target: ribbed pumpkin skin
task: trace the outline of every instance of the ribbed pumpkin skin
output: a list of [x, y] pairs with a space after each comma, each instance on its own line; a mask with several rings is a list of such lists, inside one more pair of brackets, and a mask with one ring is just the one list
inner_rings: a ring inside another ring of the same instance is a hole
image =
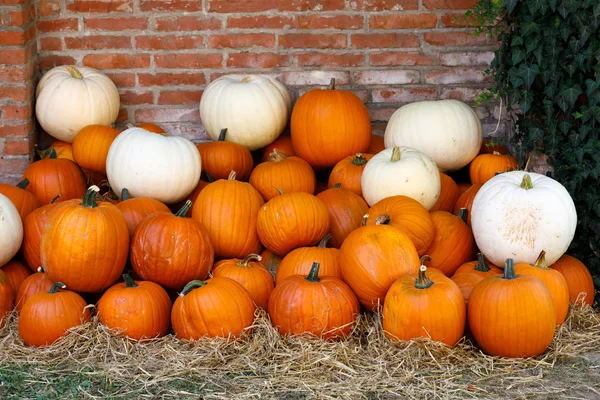
[[324, 89], [315, 88], [303, 94], [295, 104], [292, 111], [290, 128], [293, 145], [297, 155], [308, 162], [313, 168], [324, 168], [331, 167], [344, 158], [359, 152], [366, 153], [371, 139], [371, 131], [370, 118], [366, 107], [358, 97], [349, 91]]
[[85, 177], [80, 168], [72, 161], [65, 159], [60, 159], [48, 158], [31, 163], [24, 172], [23, 179], [27, 178], [30, 182], [26, 189], [37, 197], [41, 205], [49, 204], [56, 195], [62, 195], [55, 202], [61, 202], [72, 199], [82, 197], [86, 190], [86, 186]]
[[332, 188], [338, 183], [340, 183], [342, 188], [345, 188], [362, 197], [362, 187], [361, 183], [362, 173], [367, 163], [373, 156], [373, 154], [365, 154], [359, 153], [354, 156], [348, 156], [337, 163], [333, 168], [329, 176], [328, 184], [328, 188]]
[[54, 149], [57, 155], [57, 158], [62, 158], [70, 160], [75, 162], [73, 155], [72, 148], [72, 144], [62, 141], [56, 140], [51, 143], [49, 148], [43, 151], [44, 155], [39, 158], [45, 159], [49, 157], [49, 151], [51, 148]]
[[348, 336], [351, 332], [360, 309], [356, 296], [350, 288], [339, 278], [331, 277], [325, 277], [319, 278], [318, 282], [312, 282], [306, 279], [306, 275], [295, 275], [289, 277], [277, 284], [269, 302], [269, 315], [272, 323], [281, 335], [291, 335], [312, 334], [328, 340], [332, 340]]
[[446, 211], [452, 213], [455, 205], [459, 197], [459, 193], [458, 186], [451, 177], [444, 173], [440, 172], [440, 178], [441, 186], [440, 195], [437, 201], [430, 211]]
[[205, 281], [206, 285], [195, 289], [184, 295], [180, 294], [174, 303], [171, 315], [172, 326], [177, 337], [184, 340], [195, 340], [205, 337], [225, 337], [236, 338], [243, 332], [248, 331], [254, 320], [255, 306], [249, 293], [238, 283], [228, 278], [216, 277]]
[[260, 193], [266, 202], [279, 195], [277, 188], [282, 189], [285, 193], [302, 192], [313, 194], [315, 191], [316, 179], [314, 171], [308, 163], [299, 157], [293, 156], [287, 158], [280, 155], [271, 157], [271, 161], [261, 163], [255, 167], [250, 176], [249, 183]]
[[257, 229], [260, 240], [266, 248], [279, 255], [284, 255], [297, 247], [315, 245], [328, 231], [330, 226], [327, 208], [324, 203], [315, 196], [302, 192], [285, 193], [270, 200], [261, 207], [258, 214]]
[[90, 319], [90, 312], [84, 299], [78, 294], [69, 290], [63, 290], [55, 293], [43, 292], [37, 293], [30, 297], [23, 307], [21, 311], [18, 323], [19, 335], [26, 346], [44, 346], [52, 344], [65, 334], [68, 329], [82, 324], [86, 322]]
[[434, 284], [427, 288], [416, 288], [417, 276], [413, 275], [404, 275], [394, 282], [385, 296], [383, 311], [383, 328], [387, 336], [393, 340], [409, 340], [417, 338], [429, 338], [453, 347], [463, 336], [466, 319], [466, 308], [463, 296], [457, 285], [439, 271], [432, 269], [427, 269], [426, 274]]
[[323, 239], [318, 246], [312, 247], [301, 247], [293, 250], [286, 255], [281, 262], [275, 278], [276, 285], [280, 283], [289, 276], [296, 275], [308, 276], [314, 262], [320, 263], [319, 274], [320, 277], [332, 276], [337, 278], [342, 279], [341, 271], [339, 263], [339, 249], [326, 247]]
[[332, 236], [331, 245], [336, 248], [339, 248], [347, 236], [354, 230], [361, 226], [362, 218], [368, 211], [368, 206], [363, 198], [347, 189], [341, 188], [331, 188], [317, 194], [316, 197], [323, 201], [329, 213], [330, 227], [329, 232]]
[[375, 310], [382, 303], [389, 288], [400, 276], [417, 272], [420, 265], [418, 254], [410, 238], [401, 231], [391, 226], [385, 225], [369, 225], [361, 227], [350, 233], [340, 248], [340, 266], [343, 278], [356, 294], [361, 304], [367, 308]]
[[104, 293], [98, 302], [96, 308], [100, 322], [109, 328], [120, 332], [121, 335], [137, 340], [150, 339], [167, 335], [170, 330], [170, 315], [172, 307], [172, 303], [166, 291], [159, 285], [150, 281], [134, 281], [139, 286], [133, 287], [127, 287], [125, 282], [114, 284]]
[[549, 291], [543, 283], [537, 278], [525, 275], [520, 275], [513, 279], [505, 279], [501, 276], [494, 276], [486, 278], [476, 285], [471, 293], [467, 306], [467, 315], [469, 328], [474, 338], [481, 349], [491, 355], [503, 357], [533, 357], [543, 353], [552, 341], [556, 324], [556, 318], [553, 300]]
[[452, 276], [459, 267], [473, 257], [475, 252], [475, 242], [471, 230], [463, 220], [459, 217], [444, 211], [434, 211], [431, 214], [435, 229], [435, 236], [433, 241], [426, 252], [432, 259], [429, 263], [429, 267], [438, 269], [444, 273], [448, 277]]
[[389, 197], [381, 200], [372, 206], [368, 211], [368, 225], [375, 225], [378, 216], [387, 215], [391, 218], [388, 224], [400, 230], [410, 238], [414, 245], [419, 255], [424, 255], [427, 249], [433, 241], [435, 233], [435, 228], [430, 213], [417, 201], [407, 196], [400, 195]]
[[[503, 273], [503, 269], [491, 264], [484, 259], [482, 260], [486, 264], [483, 268], [479, 266], [480, 260], [469, 261], [463, 264], [454, 272], [453, 276], [466, 273], [471, 274], [479, 275], [483, 278], [490, 276], [498, 275]], [[486, 266], [490, 271], [483, 271]], [[483, 257], [483, 255], [480, 256]]]
[[275, 284], [272, 274], [257, 260], [261, 257], [255, 254], [252, 254], [241, 260], [237, 258], [219, 261], [213, 266], [212, 277], [223, 277], [231, 279], [237, 282], [247, 290], [257, 307], [267, 310], [269, 298], [274, 288]]
[[119, 135], [120, 131], [111, 127], [102, 125], [88, 125], [81, 129], [74, 138], [72, 145], [73, 156], [76, 163], [82, 168], [101, 173], [106, 173], [106, 160], [110, 146], [117, 136]]
[[53, 283], [44, 272], [36, 272], [25, 279], [21, 285], [16, 295], [15, 300], [15, 304], [17, 311], [21, 311], [24, 305], [26, 300], [34, 294], [40, 292], [48, 292], [52, 286]]
[[170, 289], [181, 290], [190, 280], [206, 278], [214, 261], [214, 252], [208, 232], [201, 223], [191, 218], [179, 217], [169, 213], [157, 213], [147, 217], [139, 224], [134, 233], [131, 244], [130, 255], [131, 264], [136, 274], [144, 280], [149, 280]]
[[497, 152], [490, 154], [481, 154], [473, 159], [469, 167], [469, 173], [470, 179], [473, 184], [483, 184], [495, 176], [496, 173], [500, 173], [518, 169], [517, 160], [512, 156], [508, 154], [501, 154]]
[[[552, 269], [557, 270], [563, 275], [567, 283], [569, 290], [569, 295], [570, 301], [579, 304], [587, 304], [591, 306], [593, 305], [595, 291], [593, 279], [591, 274], [587, 267], [579, 260], [574, 257], [565, 254], [550, 266]], [[585, 294], [585, 297], [580, 297], [581, 293]]]
[[458, 215], [461, 208], [466, 208], [468, 212], [467, 217], [467, 224], [471, 227], [471, 212], [473, 201], [477, 193], [482, 186], [481, 184], [473, 184], [464, 192], [459, 196], [454, 206], [452, 214]]
[[369, 147], [367, 152], [370, 154], [376, 154], [385, 149], [384, 137], [379, 135], [373, 134], [371, 136]]
[[8, 185], [10, 184], [0, 184], [0, 193], [7, 197], [13, 204], [16, 208], [22, 220], [24, 220], [29, 213], [41, 206], [41, 205], [37, 197], [32, 193], [27, 191], [19, 186], [28, 186], [28, 181], [20, 182], [18, 186]]
[[247, 181], [253, 168], [253, 159], [249, 150], [240, 144], [226, 141], [216, 141], [214, 142], [207, 142], [198, 144], [197, 147], [200, 153], [202, 162], [202, 169], [210, 174], [215, 181], [227, 178], [232, 170], [236, 172], [238, 181]]
[[22, 284], [31, 274], [30, 269], [24, 264], [15, 260], [9, 261], [9, 262], [0, 268], [5, 273], [8, 284], [10, 285], [13, 297], [13, 300], [15, 300], [18, 292]]
[[79, 292], [100, 292], [106, 289], [116, 282], [123, 271], [127, 260], [129, 245], [129, 235], [126, 220], [116, 206], [108, 202], [96, 202], [94, 197], [95, 209], [82, 205], [82, 200], [76, 199], [61, 203], [55, 208], [50, 217], [41, 245], [41, 263], [50, 280], [63, 282], [71, 290]]
[[231, 258], [242, 258], [251, 253], [258, 253], [262, 248], [258, 234], [256, 230], [258, 212], [264, 204], [262, 197], [249, 183], [240, 182], [233, 179], [214, 181], [200, 192], [192, 210], [192, 218], [202, 224], [208, 231], [216, 259]]
[[170, 212], [170, 208], [163, 203], [155, 199], [147, 197], [142, 197], [138, 198], [131, 198], [117, 203], [116, 206], [122, 213], [126, 220], [130, 237], [133, 237], [134, 232], [139, 223], [149, 215], [159, 212], [168, 213]]
[[262, 153], [262, 161], [270, 161], [270, 155], [275, 148], [281, 154], [288, 157], [296, 155], [292, 142], [291, 137], [286, 135], [281, 135], [270, 144], [263, 148]]
[[451, 279], [459, 288], [464, 298], [465, 302], [468, 302], [471, 293], [474, 287], [481, 281], [486, 278], [482, 276], [471, 273], [462, 273], [453, 275]]
[[40, 254], [42, 237], [49, 219], [52, 213], [58, 205], [60, 203], [51, 203], [38, 208], [29, 214], [23, 221], [23, 232], [24, 230], [23, 242], [21, 250], [29, 268], [34, 271], [41, 266], [41, 256]]
[[13, 308], [13, 297], [12, 290], [3, 271], [0, 268], [0, 328], [4, 327], [6, 322], [6, 318], [7, 314], [11, 312]]

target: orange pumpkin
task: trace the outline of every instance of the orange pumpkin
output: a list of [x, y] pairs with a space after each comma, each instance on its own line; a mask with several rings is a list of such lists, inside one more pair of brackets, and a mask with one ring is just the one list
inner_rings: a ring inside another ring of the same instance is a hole
[[11, 260], [6, 264], [1, 267], [2, 271], [5, 273], [8, 284], [10, 285], [13, 297], [13, 300], [15, 300], [20, 287], [25, 280], [31, 275], [31, 271], [26, 265], [20, 262], [15, 260]]
[[72, 149], [72, 144], [67, 142], [57, 140], [52, 142], [50, 146], [46, 149], [42, 150], [36, 150], [41, 159], [49, 158], [53, 148], [58, 158], [62, 158], [70, 160], [75, 161], [73, 156]]
[[366, 151], [370, 154], [376, 154], [385, 149], [384, 137], [379, 135], [373, 134], [371, 134], [371, 137], [368, 150]]
[[567, 283], [569, 290], [569, 295], [570, 301], [576, 304], [587, 304], [593, 306], [595, 292], [594, 283], [591, 273], [585, 265], [579, 260], [574, 257], [565, 254], [554, 263], [551, 268], [560, 272], [564, 277]]
[[3, 328], [6, 322], [6, 318], [13, 309], [13, 296], [11, 287], [3, 271], [0, 268], [0, 329]]
[[253, 168], [253, 160], [252, 155], [247, 148], [237, 143], [226, 141], [226, 135], [227, 129], [222, 129], [217, 141], [213, 142], [206, 142], [198, 144], [197, 147], [201, 155], [202, 169], [210, 175], [214, 180], [227, 179], [232, 170], [236, 172], [238, 181], [247, 181]]
[[276, 284], [278, 284], [288, 277], [294, 275], [302, 275], [306, 276], [310, 271], [314, 262], [320, 263], [320, 276], [333, 276], [341, 279], [341, 272], [339, 262], [339, 250], [335, 248], [327, 248], [327, 244], [331, 237], [328, 233], [319, 243], [316, 247], [301, 247], [293, 250], [284, 257], [280, 264], [275, 277]]
[[261, 195], [266, 202], [279, 194], [276, 188], [280, 188], [287, 193], [302, 192], [313, 194], [315, 191], [316, 178], [313, 170], [309, 164], [301, 158], [294, 156], [287, 157], [279, 153], [276, 148], [270, 157], [270, 161], [261, 163], [255, 167], [250, 176], [249, 182]]
[[463, 297], [464, 297], [465, 303], [468, 303], [469, 298], [472, 291], [475, 286], [485, 278], [480, 275], [468, 273], [457, 274], [453, 275], [451, 279], [457, 285], [461, 292]]
[[16, 207], [22, 220], [24, 220], [27, 215], [40, 206], [40, 202], [36, 196], [30, 192], [26, 191], [27, 186], [29, 185], [29, 179], [24, 179], [15, 186], [7, 184], [0, 184], [0, 193], [6, 196]]
[[361, 181], [362, 173], [367, 163], [373, 156], [373, 154], [366, 154], [358, 153], [354, 156], [349, 156], [341, 160], [334, 166], [330, 174], [328, 182], [328, 187], [331, 188], [338, 183], [340, 183], [342, 188], [348, 189], [358, 195], [362, 197], [362, 188]]
[[261, 263], [271, 274], [275, 279], [276, 273], [283, 258], [283, 256], [278, 255], [267, 249], [265, 249], [260, 253], [261, 259]]
[[190, 217], [192, 216], [192, 212], [193, 206], [196, 202], [199, 195], [201, 191], [211, 183], [214, 182], [213, 178], [203, 170], [206, 176], [206, 180], [200, 179], [196, 187], [186, 198], [179, 202], [170, 205], [170, 210], [175, 212], [182, 208], [189, 199], [192, 203], [192, 208], [190, 208], [185, 216]]
[[482, 186], [482, 184], [473, 184], [464, 192], [459, 196], [456, 202], [453, 210], [453, 214], [458, 215], [460, 211], [460, 209], [465, 208], [467, 211], [467, 224], [471, 227], [471, 212], [473, 201], [477, 193]]
[[116, 206], [125, 218], [128, 228], [129, 236], [132, 237], [136, 228], [142, 220], [153, 213], [162, 212], [168, 213], [171, 210], [166, 205], [156, 199], [147, 197], [133, 198], [129, 198], [129, 191], [124, 187], [121, 192], [121, 202], [117, 203]]
[[465, 273], [474, 274], [481, 276], [483, 278], [503, 273], [503, 269], [500, 268], [492, 264], [489, 264], [482, 253], [477, 253], [477, 260], [467, 262], [463, 264], [454, 272], [453, 276]]
[[479, 155], [480, 154], [492, 154], [493, 152], [497, 152], [501, 154], [508, 154], [509, 152], [507, 148], [493, 138], [488, 139], [483, 139]]
[[361, 226], [362, 218], [368, 211], [368, 206], [363, 198], [347, 189], [341, 188], [337, 184], [332, 188], [319, 193], [315, 196], [324, 202], [329, 214], [330, 226], [329, 231], [332, 237], [331, 244], [334, 248], [339, 248], [349, 233]]
[[370, 117], [367, 109], [363, 102], [352, 92], [334, 88], [336, 80], [332, 79], [329, 87], [325, 90], [318, 88], [312, 89], [299, 97], [292, 111], [290, 126], [292, 142], [297, 155], [308, 162], [311, 166], [317, 169], [331, 167], [344, 158], [357, 153], [366, 153], [371, 140], [371, 128]]
[[137, 125], [137, 128], [139, 128], [155, 133], [162, 134], [166, 133], [164, 129], [161, 127], [153, 123], [149, 122], [145, 122]]
[[111, 127], [102, 125], [88, 125], [81, 129], [75, 137], [72, 144], [73, 154], [76, 163], [81, 167], [85, 169], [104, 174], [106, 173], [106, 160], [110, 146], [119, 134], [120, 131]]
[[21, 250], [27, 264], [32, 271], [36, 271], [41, 265], [41, 257], [40, 253], [42, 237], [43, 234], [48, 221], [53, 211], [59, 203], [54, 203], [58, 196], [50, 202], [50, 203], [32, 211], [23, 221], [23, 229], [24, 233], [23, 238], [23, 242]]
[[495, 151], [490, 154], [480, 154], [471, 161], [469, 168], [469, 173], [470, 179], [473, 184], [483, 184], [492, 178], [498, 173], [507, 172], [518, 168], [517, 160], [509, 154], [502, 154]]
[[15, 303], [17, 311], [21, 311], [24, 305], [26, 300], [34, 294], [40, 292], [45, 292], [49, 291], [53, 283], [43, 271], [43, 270], [40, 266], [37, 272], [28, 276], [22, 283], [16, 295], [15, 299]]
[[295, 156], [296, 154], [292, 142], [291, 137], [286, 135], [281, 135], [270, 144], [262, 149], [262, 162], [270, 161], [270, 156], [276, 149], [279, 154], [281, 154], [286, 157]]
[[458, 183], [458, 193], [459, 197], [467, 190], [471, 187], [471, 185], [470, 183], [462, 182], [460, 183]]
[[454, 180], [450, 176], [440, 171], [440, 177], [441, 187], [440, 194], [436, 202], [430, 211], [446, 211], [452, 213], [455, 205], [459, 197], [459, 193], [458, 186]]

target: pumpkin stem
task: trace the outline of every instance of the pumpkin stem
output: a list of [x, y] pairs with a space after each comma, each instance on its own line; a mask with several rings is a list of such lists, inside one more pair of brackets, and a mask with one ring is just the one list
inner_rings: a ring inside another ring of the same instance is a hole
[[352, 163], [352, 164], [357, 166], [361, 166], [365, 165], [368, 161], [361, 153], [357, 153], [355, 157], [353, 158]]
[[49, 157], [51, 159], [55, 159], [57, 158], [57, 154], [55, 149], [54, 148], [50, 148]]
[[236, 172], [233, 170], [229, 173], [228, 180], [236, 180]]
[[319, 282], [318, 271], [319, 273], [320, 263], [315, 261], [312, 265], [311, 269], [308, 275], [305, 279], [310, 282]]
[[493, 151], [492, 154], [493, 155], [498, 156], [502, 155], [501, 153], [497, 151]]
[[192, 201], [188, 199], [178, 212], [174, 214], [177, 217], [185, 217], [192, 205]]
[[65, 68], [67, 69], [67, 70], [73, 78], [78, 79], [83, 79], [83, 76], [79, 70], [74, 66], [69, 66]]
[[326, 248], [329, 241], [332, 237], [331, 234], [327, 233], [319, 242], [317, 247], [320, 248]]
[[400, 147], [398, 146], [394, 146], [393, 149], [391, 158], [391, 162], [396, 162], [400, 160], [401, 158], [401, 154]]
[[258, 254], [250, 254], [243, 259], [237, 262], [237, 266], [245, 268], [250, 268], [252, 267], [248, 264], [253, 261], [259, 262], [262, 261], [262, 257]]
[[214, 182], [214, 178], [207, 172], [209, 171], [204, 171], [206, 177], [206, 181], [210, 183], [213, 183]]
[[332, 188], [341, 188], [341, 185], [343, 185], [339, 182], [335, 184], [335, 186], [334, 184]]
[[529, 174], [525, 174], [523, 177], [522, 183], [521, 183], [520, 187], [526, 190], [532, 189], [533, 187], [532, 181], [530, 176]]
[[508, 280], [512, 279], [516, 279], [517, 277], [514, 270], [514, 260], [510, 258], [507, 258], [505, 262], [504, 270], [503, 279], [508, 279]]
[[277, 192], [278, 191], [280, 195], [283, 195], [284, 193], [283, 189], [279, 188], [281, 187], [276, 187]]
[[328, 90], [335, 90], [335, 78], [331, 78], [328, 88]]
[[65, 288], [66, 290], [66, 286], [64, 283], [60, 282], [57, 282], [53, 283], [48, 293], [51, 294], [57, 293], [59, 292], [58, 290], [59, 288], [64, 290]]
[[36, 273], [37, 272], [43, 273], [44, 271], [44, 270], [42, 266], [40, 266], [36, 269]]
[[486, 262], [484, 255], [482, 253], [478, 253], [477, 256], [478, 258], [478, 262], [475, 267], [474, 270], [480, 272], [489, 272], [491, 269]]
[[226, 134], [227, 132], [227, 128], [223, 128], [220, 132], [218, 139], [218, 141], [222, 142], [225, 141]]
[[122, 276], [126, 284], [125, 288], [134, 288], [139, 286], [135, 281], [128, 273], [124, 273]]
[[82, 206], [92, 208], [92, 209], [97, 207], [97, 203], [96, 200], [97, 195], [100, 190], [97, 185], [91, 185], [87, 190], [83, 197], [82, 202], [79, 204], [82, 205]]
[[269, 157], [270, 161], [277, 162], [283, 161], [283, 160], [288, 157], [284, 154], [286, 153], [281, 153], [276, 149], [278, 148], [274, 148], [270, 154], [269, 153]]
[[127, 188], [123, 188], [121, 192], [121, 200], [124, 201], [129, 200], [130, 198], [130, 194]]
[[58, 193], [50, 202], [50, 204], [53, 204], [57, 199], [61, 197], [60, 193], [59, 195]]
[[415, 282], [415, 288], [420, 289], [426, 289], [432, 286], [434, 283], [425, 273], [427, 269], [426, 265], [421, 265], [420, 267], [418, 276]]
[[367, 214], [363, 215], [363, 216], [361, 220], [361, 226], [366, 226], [368, 222], [369, 215]]
[[30, 182], [28, 178], [25, 178], [16, 185], [16, 187], [23, 189], [26, 189]]
[[548, 270], [550, 269], [547, 264], [545, 256], [546, 252], [543, 250], [542, 250], [539, 255], [536, 261], [532, 266], [536, 267], [541, 269]]
[[194, 280], [190, 282], [189, 282], [179, 294], [180, 297], [183, 297], [193, 290], [204, 286], [207, 285], [207, 282], [199, 280]]
[[132, 123], [128, 122], [125, 124], [125, 125], [126, 128], [131, 129], [129, 128], [133, 128], [135, 127]]
[[468, 209], [466, 208], [460, 208], [460, 209], [457, 216], [461, 219], [466, 223], [468, 223]]
[[391, 217], [386, 213], [379, 215], [376, 219], [376, 225], [388, 225], [391, 221]]

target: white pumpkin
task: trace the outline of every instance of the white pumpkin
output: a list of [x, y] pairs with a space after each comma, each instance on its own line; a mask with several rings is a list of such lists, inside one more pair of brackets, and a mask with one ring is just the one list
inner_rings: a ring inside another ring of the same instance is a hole
[[440, 194], [441, 187], [439, 171], [436, 165], [430, 157], [414, 149], [407, 147], [398, 146], [383, 150], [371, 158], [364, 168], [361, 179], [363, 197], [370, 207], [384, 198], [397, 195], [404, 195], [415, 199], [428, 210], [434, 206]]
[[479, 153], [483, 138], [481, 121], [471, 107], [464, 103], [456, 100], [440, 100], [436, 101], [423, 101], [406, 104], [394, 112], [386, 127], [384, 138], [385, 147], [406, 146], [419, 150], [433, 159], [441, 171], [453, 171], [458, 170], [470, 163]]
[[18, 251], [21, 245], [23, 237], [23, 227], [21, 218], [17, 209], [10, 199], [4, 195], [0, 193], [0, 267], [9, 262], [15, 255]]
[[57, 139], [71, 143], [80, 129], [88, 125], [97, 124], [109, 126], [116, 121], [120, 106], [120, 97], [116, 86], [110, 78], [103, 73], [90, 67], [58, 66], [45, 73], [39, 82], [36, 91], [36, 117], [43, 129], [49, 134]]
[[485, 183], [478, 192], [473, 201], [471, 215], [472, 230], [479, 249], [493, 265], [504, 265], [506, 258], [512, 258], [515, 264], [521, 262], [534, 263], [542, 250], [546, 252], [547, 263], [551, 265], [566, 252], [574, 236], [577, 222], [577, 215], [573, 201], [568, 192], [559, 182], [544, 175], [521, 171], [512, 171], [497, 175]]
[[225, 75], [211, 82], [204, 91], [199, 106], [202, 123], [208, 134], [214, 141], [218, 140], [219, 133], [222, 129], [227, 128], [227, 140], [240, 144], [252, 151], [272, 143], [284, 130], [288, 122], [291, 112], [291, 100], [287, 91], [283, 84], [271, 77], [258, 75]]
[[191, 193], [198, 183], [201, 172], [201, 161], [200, 154], [195, 145], [188, 139], [176, 136], [169, 136], [153, 133], [141, 128], [133, 127], [121, 132], [111, 145], [107, 156], [106, 167], [107, 177], [112, 190], [119, 195], [123, 188], [127, 188], [132, 197], [151, 197], [167, 204], [177, 202], [183, 199]]

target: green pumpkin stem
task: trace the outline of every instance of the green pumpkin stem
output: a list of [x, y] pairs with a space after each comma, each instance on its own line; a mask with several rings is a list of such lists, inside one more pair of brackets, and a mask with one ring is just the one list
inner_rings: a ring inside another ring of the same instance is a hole
[[341, 185], [343, 185], [339, 182], [335, 184], [332, 188], [341, 188]]
[[66, 289], [66, 285], [64, 283], [60, 282], [57, 282], [53, 283], [49, 291], [47, 292], [50, 294], [58, 293], [60, 291], [57, 289]]
[[461, 219], [466, 223], [468, 223], [468, 209], [463, 207], [462, 209], [461, 207], [457, 215], [460, 219]]
[[549, 269], [545, 256], [546, 252], [543, 250], [542, 250], [539, 255], [536, 261], [532, 266], [542, 269], [547, 270], [551, 269], [550, 267]]
[[401, 154], [400, 147], [398, 146], [394, 146], [392, 151], [391, 162], [396, 162], [400, 160], [401, 158]]
[[180, 297], [183, 297], [192, 291], [192, 290], [203, 287], [203, 286], [207, 285], [207, 282], [200, 280], [194, 280], [190, 282], [189, 282], [179, 294]]
[[327, 233], [319, 242], [317, 247], [320, 248], [326, 248], [329, 241], [332, 237], [331, 234]]
[[507, 258], [505, 262], [504, 270], [503, 279], [516, 279], [517, 277], [514, 270], [514, 260], [510, 258]]
[[254, 254], [250, 254], [243, 259], [237, 262], [236, 265], [240, 267], [247, 268], [251, 268], [253, 267], [249, 264], [254, 261], [256, 262], [260, 262], [262, 261], [262, 257], [261, 255], [252, 253]]
[[181, 208], [180, 210], [175, 213], [175, 216], [180, 217], [185, 217], [187, 214], [192, 205], [192, 201], [188, 199], [185, 203]]
[[427, 269], [426, 265], [421, 265], [420, 267], [418, 276], [415, 282], [415, 288], [420, 289], [426, 289], [432, 286], [434, 283], [425, 273]]
[[30, 182], [28, 178], [25, 178], [15, 186], [21, 189], [26, 189]]
[[218, 137], [218, 141], [222, 142], [225, 141], [227, 130], [227, 128], [223, 128], [220, 132], [219, 136]]
[[79, 70], [74, 66], [69, 66], [65, 68], [67, 69], [67, 70], [73, 78], [78, 79], [83, 79], [83, 76]]
[[310, 282], [319, 282], [318, 271], [319, 273], [320, 263], [315, 261], [312, 265], [311, 269], [308, 275], [305, 279]]
[[328, 90], [335, 90], [335, 78], [331, 78], [328, 88]]
[[520, 187], [526, 190], [532, 189], [533, 188], [533, 184], [531, 178], [532, 177], [528, 174], [525, 174], [523, 177]]
[[51, 199], [50, 204], [53, 204], [57, 199], [61, 197], [61, 194], [57, 194], [54, 198]]
[[361, 166], [365, 165], [368, 161], [361, 153], [357, 153], [355, 157], [353, 158], [352, 163], [352, 164], [357, 166]]
[[388, 225], [391, 221], [391, 217], [386, 213], [379, 215], [376, 219], [376, 225]]
[[480, 272], [489, 272], [491, 269], [488, 265], [483, 254], [478, 252], [477, 256], [478, 258], [478, 262], [475, 267], [474, 270]]
[[51, 159], [55, 159], [59, 158], [57, 156], [56, 150], [54, 148], [50, 148], [49, 157]]
[[130, 194], [127, 188], [123, 188], [121, 192], [121, 200], [124, 201], [129, 200], [130, 198]]
[[135, 281], [128, 273], [124, 273], [122, 276], [126, 285], [125, 287], [128, 288], [135, 288], [139, 286]]
[[97, 207], [97, 195], [99, 191], [99, 188], [95, 185], [91, 185], [87, 190], [83, 197], [82, 202], [79, 204], [82, 205], [82, 206], [92, 208], [92, 209]]

